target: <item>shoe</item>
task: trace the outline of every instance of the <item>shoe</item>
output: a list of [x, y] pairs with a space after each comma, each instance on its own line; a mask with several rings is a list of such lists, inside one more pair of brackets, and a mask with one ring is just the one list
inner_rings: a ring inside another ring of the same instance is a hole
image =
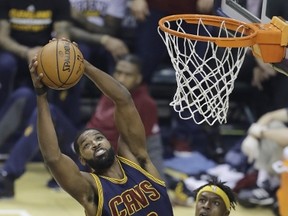
[[51, 178], [47, 183], [47, 187], [51, 189], [58, 190], [60, 189], [60, 187], [54, 178]]
[[0, 172], [0, 199], [10, 199], [14, 197], [14, 181], [9, 179], [7, 176], [3, 175], [4, 174]]
[[192, 207], [194, 203], [194, 193], [192, 192], [188, 189], [183, 181], [179, 181], [181, 182], [178, 182], [174, 190], [174, 195], [173, 202], [176, 206], [177, 205], [188, 207]]
[[257, 206], [270, 206], [274, 204], [275, 200], [274, 196], [273, 195], [270, 191], [264, 188], [260, 188], [258, 187], [250, 190], [248, 189], [241, 190], [238, 194], [238, 200], [239, 204], [245, 207], [249, 208]]

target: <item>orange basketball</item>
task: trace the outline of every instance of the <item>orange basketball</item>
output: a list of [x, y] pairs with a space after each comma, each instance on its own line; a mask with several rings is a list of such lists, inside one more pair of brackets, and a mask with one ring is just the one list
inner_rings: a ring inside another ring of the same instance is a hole
[[54, 40], [45, 45], [40, 51], [37, 58], [38, 62], [37, 71], [38, 74], [43, 73], [43, 78], [42, 80], [44, 84], [53, 89], [60, 90], [68, 89], [72, 87], [78, 83], [82, 76], [84, 71], [84, 63], [83, 56], [80, 50], [72, 43], [68, 41], [62, 40]]

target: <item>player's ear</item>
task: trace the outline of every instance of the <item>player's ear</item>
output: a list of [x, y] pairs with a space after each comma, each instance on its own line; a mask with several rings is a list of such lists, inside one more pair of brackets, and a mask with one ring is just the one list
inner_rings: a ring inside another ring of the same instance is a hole
[[79, 157], [80, 163], [84, 166], [86, 166], [86, 162], [84, 158], [81, 156]]

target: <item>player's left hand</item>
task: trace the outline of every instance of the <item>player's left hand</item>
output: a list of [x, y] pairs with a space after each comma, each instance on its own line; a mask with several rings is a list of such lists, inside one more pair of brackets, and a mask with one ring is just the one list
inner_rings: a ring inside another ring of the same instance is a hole
[[41, 95], [47, 92], [47, 86], [45, 86], [42, 82], [43, 75], [42, 73], [38, 74], [37, 71], [38, 62], [37, 59], [37, 55], [33, 57], [29, 65], [29, 69], [31, 78], [33, 83], [34, 88], [37, 95]]

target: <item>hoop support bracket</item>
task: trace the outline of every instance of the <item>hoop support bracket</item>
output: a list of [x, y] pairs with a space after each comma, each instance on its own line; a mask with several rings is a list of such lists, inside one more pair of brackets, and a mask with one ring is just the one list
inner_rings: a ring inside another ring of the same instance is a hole
[[282, 18], [274, 16], [270, 23], [264, 24], [255, 24], [258, 28], [257, 35], [255, 38], [255, 43], [252, 47], [253, 54], [257, 57], [262, 59], [265, 63], [274, 63], [281, 62], [285, 56], [286, 52], [286, 48], [288, 44], [288, 25]]

